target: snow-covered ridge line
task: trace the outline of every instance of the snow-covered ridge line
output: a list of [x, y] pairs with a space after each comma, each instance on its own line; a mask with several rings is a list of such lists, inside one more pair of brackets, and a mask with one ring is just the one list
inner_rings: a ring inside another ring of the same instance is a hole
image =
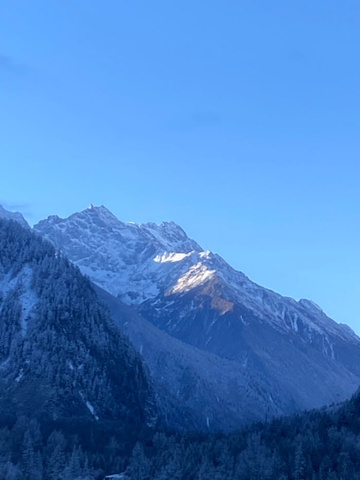
[[105, 206], [95, 207], [91, 205], [88, 209], [74, 214], [65, 220], [52, 216], [35, 226], [36, 230], [55, 244], [59, 248], [87, 275], [97, 284], [126, 303], [132, 305], [156, 302], [164, 295], [182, 295], [210, 282], [219, 282], [225, 301], [229, 301], [247, 308], [279, 330], [301, 333], [303, 324], [307, 330], [323, 334], [331, 333], [351, 342], [360, 341], [355, 334], [327, 317], [320, 307], [308, 300], [295, 301], [256, 284], [241, 272], [235, 270], [220, 256], [204, 250], [193, 240], [189, 238], [181, 227], [172, 222], [138, 224], [121, 222]]

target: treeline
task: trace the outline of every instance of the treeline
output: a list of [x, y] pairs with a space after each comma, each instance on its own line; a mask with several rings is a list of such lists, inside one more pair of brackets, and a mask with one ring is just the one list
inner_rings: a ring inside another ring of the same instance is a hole
[[0, 429], [0, 480], [102, 480], [106, 472], [113, 471], [123, 471], [129, 460], [128, 456], [123, 457], [118, 453], [124, 451], [123, 447], [115, 437], [107, 438], [107, 443], [92, 443], [93, 439], [89, 439], [89, 443], [83, 447], [78, 436], [69, 434], [68, 430], [61, 431], [61, 425], [55, 430], [44, 432], [42, 427], [37, 420], [24, 417], [20, 417], [12, 428], [6, 428]]
[[0, 430], [0, 478], [6, 480], [100, 480], [107, 474], [125, 471], [132, 480], [329, 480], [360, 480], [360, 401], [357, 395], [352, 400], [339, 407], [326, 410], [306, 412], [294, 416], [275, 419], [270, 424], [257, 424], [230, 435], [190, 434], [185, 435], [157, 432], [136, 444], [130, 457], [122, 454], [124, 450], [118, 439], [107, 437], [107, 443], [95, 443], [90, 439], [84, 450], [80, 444], [78, 435], [54, 430], [49, 435], [42, 431], [37, 421], [19, 418], [12, 429], [4, 428]]
[[289, 417], [278, 418], [267, 424], [257, 424], [239, 432], [228, 435], [172, 435], [158, 432], [146, 442], [136, 444], [127, 471], [132, 480], [262, 480], [360, 480], [360, 399], [357, 394], [352, 399], [341, 406], [330, 409], [316, 410]]

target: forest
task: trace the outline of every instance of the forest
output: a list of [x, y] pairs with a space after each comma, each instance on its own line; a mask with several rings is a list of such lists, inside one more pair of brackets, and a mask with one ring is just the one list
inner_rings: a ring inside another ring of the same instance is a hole
[[113, 323], [106, 308], [100, 304], [89, 280], [51, 245], [32, 232], [11, 221], [0, 221], [0, 480], [32, 480], [53, 479], [72, 480], [78, 477], [102, 478], [109, 469], [121, 470], [124, 466], [123, 457], [129, 456], [134, 443], [154, 415], [150, 385], [139, 356], [128, 340]]
[[356, 393], [353, 398], [341, 405], [302, 413], [288, 417], [277, 418], [266, 424], [260, 423], [228, 435], [171, 435], [163, 433], [155, 433], [153, 437], [146, 442], [138, 443], [135, 447], [126, 471], [133, 480], [164, 480], [168, 479], [181, 480], [253, 480], [355, 480], [360, 478], [360, 397]]
[[[360, 398], [356, 394], [351, 400], [342, 405], [319, 411], [314, 410], [289, 417], [277, 418], [266, 424], [257, 424], [228, 435], [217, 434], [180, 434], [155, 430], [146, 434], [134, 447], [131, 455], [124, 455], [118, 440], [114, 435], [104, 447], [100, 445], [97, 452], [95, 446], [82, 448], [78, 437], [59, 430], [52, 431], [48, 437], [35, 420], [21, 426], [21, 418], [12, 429], [4, 428], [0, 431], [1, 472], [0, 477], [6, 480], [100, 480], [106, 475], [125, 471], [132, 480], [286, 480], [360, 480]], [[17, 462], [10, 462], [10, 452]]]

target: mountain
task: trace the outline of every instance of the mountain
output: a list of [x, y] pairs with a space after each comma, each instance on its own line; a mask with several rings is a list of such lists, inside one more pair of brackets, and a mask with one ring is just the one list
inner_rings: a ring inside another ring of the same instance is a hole
[[[188, 238], [182, 228], [171, 222], [160, 224], [127, 224], [120, 221], [104, 207], [91, 207], [66, 219], [52, 216], [36, 225], [35, 230], [50, 241], [81, 269], [92, 281], [124, 303], [136, 308], [141, 317], [170, 338], [177, 340], [190, 359], [202, 352], [211, 355], [220, 370], [225, 370], [224, 361], [232, 365], [222, 384], [220, 375], [211, 374], [215, 369], [208, 357], [193, 362], [200, 386], [206, 376], [214, 376], [213, 388], [232, 392], [227, 399], [233, 404], [232, 414], [241, 422], [248, 415], [253, 420], [254, 405], [260, 406], [257, 412], [258, 419], [300, 409], [316, 407], [345, 399], [351, 395], [360, 383], [360, 340], [351, 329], [332, 320], [317, 306], [309, 300], [296, 301], [273, 292], [254, 283], [241, 272], [235, 270], [218, 255], [205, 251], [194, 241]], [[205, 421], [211, 425], [215, 416], [217, 425], [228, 428], [228, 419], [221, 424], [220, 413], [224, 403], [223, 398]], [[161, 364], [147, 360], [153, 378], [163, 377]], [[204, 391], [200, 401], [205, 405], [213, 400]], [[188, 393], [189, 397], [199, 395], [193, 382]], [[156, 349], [156, 340], [149, 339], [147, 343], [152, 343]], [[130, 338], [137, 337], [129, 329]], [[199, 367], [204, 361], [207, 368]], [[142, 342], [146, 344], [143, 332]], [[172, 374], [166, 368], [166, 375]], [[138, 339], [137, 346], [142, 347]]]
[[53, 242], [56, 247], [61, 249], [75, 264], [97, 284], [106, 290], [130, 304], [138, 304], [149, 298], [154, 298], [172, 279], [167, 276], [173, 274], [170, 268], [164, 270], [160, 257], [154, 261], [158, 252], [175, 251], [183, 252], [202, 251], [197, 243], [189, 239], [183, 230], [173, 222], [165, 222], [159, 226], [153, 223], [140, 225], [120, 222], [115, 216], [104, 207], [95, 207], [91, 205], [88, 209], [75, 214], [64, 220], [56, 216], [51, 216], [46, 220], [40, 222], [34, 227], [36, 231]]
[[[246, 423], [292, 411], [294, 407], [292, 400], [282, 398], [280, 387], [271, 381], [249, 360], [247, 367], [184, 343], [156, 327], [132, 307], [128, 306], [97, 286], [98, 297], [109, 307], [112, 317], [122, 331], [126, 333], [141, 354], [150, 372], [160, 418], [160, 423], [179, 431], [230, 431], [239, 428]], [[266, 392], [271, 388], [273, 393], [273, 402], [269, 402]]]
[[0, 206], [0, 218], [3, 219], [8, 220], [12, 220], [17, 222], [25, 228], [30, 228], [29, 225], [21, 213], [17, 212], [11, 212], [7, 210], [1, 205]]
[[119, 460], [131, 451], [141, 432], [155, 422], [154, 398], [140, 356], [112, 321], [108, 311], [99, 301], [92, 285], [73, 264], [55, 250], [52, 245], [16, 222], [0, 219], [0, 478], [18, 479], [14, 472], [20, 469], [24, 474], [20, 479], [29, 480], [42, 479], [42, 471], [47, 478], [72, 478], [68, 469], [95, 471], [94, 476], [98, 477], [104, 465], [113, 466], [115, 453]]

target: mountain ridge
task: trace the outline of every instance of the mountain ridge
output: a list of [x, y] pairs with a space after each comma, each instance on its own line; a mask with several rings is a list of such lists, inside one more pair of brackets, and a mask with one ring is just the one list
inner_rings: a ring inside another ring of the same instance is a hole
[[[331, 319], [312, 301], [303, 299], [299, 301], [280, 295], [253, 282], [243, 273], [234, 269], [220, 256], [209, 251], [205, 251], [178, 226], [170, 222], [157, 226], [151, 223], [140, 225], [123, 223], [104, 207], [92, 207], [64, 219], [44, 220], [35, 225], [35, 231], [51, 241], [75, 263], [94, 283], [137, 311], [142, 317], [160, 330], [181, 342], [184, 351], [186, 345], [215, 356], [220, 363], [226, 361], [245, 369], [246, 375], [234, 383], [231, 401], [240, 401], [240, 392], [244, 385], [247, 392], [259, 392], [253, 402], [282, 405], [276, 414], [316, 407], [348, 398], [357, 388], [360, 383], [360, 339], [349, 327], [345, 327]], [[153, 379], [161, 376], [161, 367], [154, 358], [147, 358]], [[197, 382], [190, 382], [189, 388], [195, 396]], [[265, 409], [259, 410], [260, 420], [270, 414]], [[196, 374], [205, 379], [201, 369], [195, 368]], [[165, 345], [161, 350], [167, 359], [169, 354]], [[141, 345], [133, 332], [133, 340], [140, 349]], [[210, 390], [217, 386], [205, 383]]]
[[[253, 282], [243, 273], [235, 270], [220, 256], [209, 251], [205, 251], [178, 226], [172, 222], [138, 224], [122, 222], [104, 207], [91, 207], [83, 211], [75, 213], [66, 219], [53, 216], [36, 224], [33, 230], [50, 241], [74, 263], [98, 286], [111, 296], [99, 294], [113, 311], [115, 321], [121, 330], [125, 331], [143, 355], [153, 381], [172, 405], [169, 410], [163, 409], [163, 415], [172, 427], [189, 429], [192, 425], [206, 430], [209, 425], [220, 430], [237, 428], [240, 424], [255, 420], [248, 397], [253, 405], [258, 405], [257, 420], [340, 401], [350, 396], [360, 384], [360, 339], [351, 329], [332, 320], [312, 301], [302, 299], [298, 301], [280, 295]], [[123, 302], [140, 315], [128, 322], [122, 320], [118, 301]], [[227, 392], [218, 405], [211, 400], [220, 386]], [[225, 386], [218, 372], [227, 371]], [[246, 410], [239, 412], [238, 406], [244, 406]], [[194, 402], [185, 398], [197, 398]], [[204, 411], [212, 412], [204, 417]], [[181, 396], [186, 390], [188, 397]]]
[[[268, 288], [262, 287], [249, 279], [245, 274], [232, 268], [220, 255], [204, 250], [193, 240], [188, 237], [182, 228], [173, 222], [163, 222], [159, 225], [150, 222], [142, 224], [120, 222], [105, 206], [95, 207], [91, 205], [84, 211], [72, 214], [68, 219], [61, 219], [56, 216], [56, 226], [63, 226], [68, 221], [77, 220], [89, 212], [93, 212], [113, 230], [115, 228], [123, 230], [130, 229], [146, 230], [147, 235], [140, 240], [155, 241], [156, 256], [153, 248], [147, 255], [145, 268], [149, 268], [149, 262], [155, 270], [157, 266], [171, 263], [172, 265], [187, 262], [185, 276], [181, 276], [177, 273], [177, 284], [172, 285], [167, 294], [180, 293], [204, 283], [204, 281], [216, 275], [238, 291], [243, 297], [247, 294], [247, 299], [251, 307], [256, 310], [260, 294], [266, 293], [274, 298], [291, 302], [294, 308], [305, 309], [312, 312], [316, 311], [325, 315], [322, 309], [311, 300], [304, 299], [296, 300], [281, 295]], [[137, 296], [122, 298], [121, 290], [116, 291], [116, 286], [111, 286], [111, 281], [97, 277], [92, 264], [88, 270], [87, 265], [82, 263], [72, 251], [69, 256], [75, 263], [97, 283], [112, 294], [121, 298], [127, 303], [136, 305], [150, 299]], [[181, 232], [181, 241], [173, 235], [176, 241], [169, 245], [169, 238], [164, 240], [161, 235], [153, 234], [170, 226], [173, 232]], [[34, 226], [35, 230], [47, 237], [46, 226], [52, 223], [53, 215]], [[57, 232], [55, 240], [58, 246], [66, 252], [66, 238], [62, 238], [61, 232]], [[334, 322], [340, 329], [337, 334], [348, 335], [350, 327], [346, 327], [346, 332], [342, 330], [341, 324]], [[111, 248], [104, 253], [108, 256], [118, 255], [118, 251], [112, 252]], [[155, 298], [157, 290], [148, 290], [149, 297]], [[137, 255], [133, 261], [137, 262], [142, 255]], [[239, 291], [239, 285], [244, 288], [245, 292]], [[265, 307], [270, 307], [265, 301]], [[357, 337], [354, 331], [353, 338]], [[169, 282], [168, 278], [164, 283]], [[120, 242], [124, 240], [120, 237]], [[184, 270], [180, 268], [180, 273]], [[126, 255], [124, 255], [126, 264]]]

